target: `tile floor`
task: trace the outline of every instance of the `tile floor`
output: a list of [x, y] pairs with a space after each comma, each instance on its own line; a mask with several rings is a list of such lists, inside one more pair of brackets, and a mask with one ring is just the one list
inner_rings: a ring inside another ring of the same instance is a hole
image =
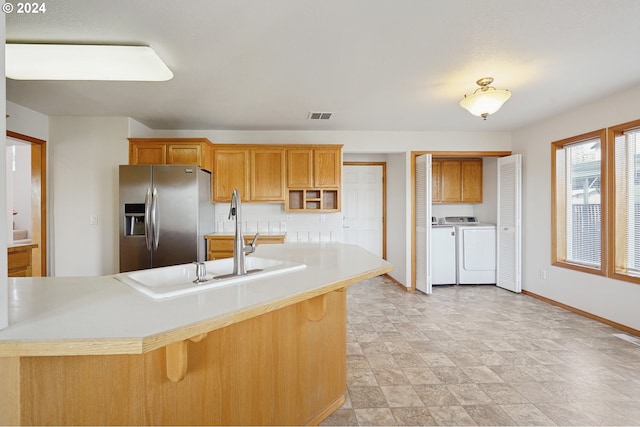
[[612, 335], [621, 331], [525, 295], [512, 293], [493, 286], [435, 287], [432, 295], [405, 292], [387, 278], [379, 277], [349, 287], [347, 297], [347, 379], [348, 391], [346, 404], [325, 420], [321, 425], [640, 425], [640, 347]]

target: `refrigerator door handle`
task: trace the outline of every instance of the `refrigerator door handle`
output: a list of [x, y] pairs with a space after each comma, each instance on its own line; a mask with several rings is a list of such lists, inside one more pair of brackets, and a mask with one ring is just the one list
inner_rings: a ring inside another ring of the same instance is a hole
[[150, 214], [151, 208], [151, 189], [147, 188], [145, 199], [144, 222], [144, 232], [146, 247], [148, 251], [151, 251], [151, 234], [150, 230], [151, 222]]
[[159, 242], [159, 230], [160, 228], [158, 223], [157, 212], [157, 201], [158, 193], [156, 188], [154, 187], [152, 196], [151, 209], [152, 222], [153, 242], [153, 250], [157, 250]]

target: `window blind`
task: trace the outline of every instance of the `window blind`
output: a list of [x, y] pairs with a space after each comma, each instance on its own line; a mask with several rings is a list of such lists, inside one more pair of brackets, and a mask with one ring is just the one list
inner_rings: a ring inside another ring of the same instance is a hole
[[614, 149], [615, 155], [615, 193], [616, 197], [615, 214], [615, 234], [616, 256], [615, 264], [617, 273], [640, 277], [640, 169], [639, 165], [640, 151], [640, 130], [635, 129], [616, 136]]
[[601, 149], [599, 139], [592, 139], [564, 146], [566, 163], [564, 176], [566, 185], [564, 198], [566, 213], [566, 260], [573, 263], [596, 267], [601, 266]]

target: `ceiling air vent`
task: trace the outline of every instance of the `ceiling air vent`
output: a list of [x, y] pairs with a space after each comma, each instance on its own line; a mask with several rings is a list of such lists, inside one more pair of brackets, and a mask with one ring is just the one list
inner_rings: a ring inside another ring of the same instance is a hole
[[308, 119], [313, 120], [327, 120], [331, 118], [332, 114], [331, 112], [310, 112], [308, 116]]

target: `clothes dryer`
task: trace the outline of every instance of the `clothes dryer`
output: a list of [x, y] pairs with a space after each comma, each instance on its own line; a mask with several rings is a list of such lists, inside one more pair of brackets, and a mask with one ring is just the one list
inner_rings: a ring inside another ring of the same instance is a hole
[[480, 223], [476, 217], [446, 217], [444, 223], [449, 224], [455, 224], [456, 232], [457, 268], [457, 283], [462, 285], [467, 284], [496, 284], [496, 225]]

